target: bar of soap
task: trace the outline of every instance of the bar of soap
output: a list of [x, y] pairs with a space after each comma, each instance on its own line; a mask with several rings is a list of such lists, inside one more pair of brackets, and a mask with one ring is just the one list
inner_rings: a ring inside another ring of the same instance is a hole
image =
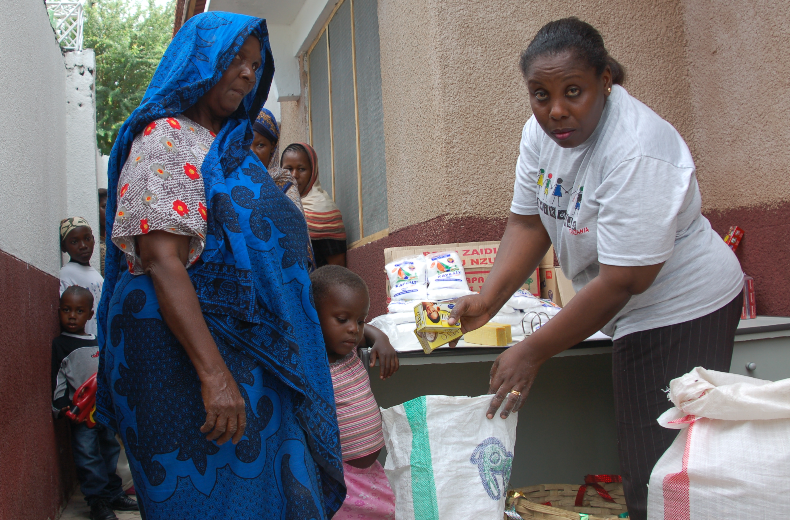
[[506, 346], [512, 342], [512, 334], [510, 325], [502, 324], [493, 322], [489, 322], [481, 328], [468, 332], [464, 336], [464, 340], [468, 343], [495, 346]]

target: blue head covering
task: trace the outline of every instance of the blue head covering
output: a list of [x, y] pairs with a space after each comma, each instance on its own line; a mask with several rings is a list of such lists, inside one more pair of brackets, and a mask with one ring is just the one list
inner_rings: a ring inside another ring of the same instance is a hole
[[[107, 234], [112, 237], [119, 175], [127, 159], [134, 138], [150, 121], [183, 113], [216, 84], [249, 35], [261, 42], [262, 66], [256, 71], [257, 85], [243, 100], [236, 112], [226, 120], [201, 165], [208, 208], [206, 246], [200, 262], [189, 269], [205, 318], [213, 333], [228, 336], [236, 347], [256, 360], [262, 367], [289, 387], [301, 402], [297, 415], [313, 456], [323, 473], [324, 498], [329, 510], [336, 510], [345, 497], [341, 454], [332, 386], [318, 317], [312, 301], [307, 256], [309, 237], [303, 216], [274, 183], [250, 149], [253, 135], [251, 121], [257, 116], [268, 95], [274, 69], [265, 20], [231, 13], [209, 12], [193, 17], [178, 31], [162, 59], [140, 105], [121, 127], [108, 163]], [[120, 277], [124, 275], [122, 253], [111, 241], [107, 241], [106, 276], [98, 314], [100, 345], [105, 345], [109, 305]]]
[[254, 130], [265, 137], [275, 145], [278, 144], [280, 132], [277, 122], [272, 112], [265, 108], [262, 108], [253, 125]]

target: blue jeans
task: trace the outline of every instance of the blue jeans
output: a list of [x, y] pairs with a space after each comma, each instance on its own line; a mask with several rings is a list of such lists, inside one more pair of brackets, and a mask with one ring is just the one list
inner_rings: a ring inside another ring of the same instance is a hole
[[84, 424], [71, 423], [72, 452], [80, 488], [90, 506], [97, 500], [104, 500], [111, 501], [123, 495], [122, 480], [116, 473], [116, 466], [120, 451], [120, 446], [113, 432], [99, 423], [93, 428], [89, 428]]

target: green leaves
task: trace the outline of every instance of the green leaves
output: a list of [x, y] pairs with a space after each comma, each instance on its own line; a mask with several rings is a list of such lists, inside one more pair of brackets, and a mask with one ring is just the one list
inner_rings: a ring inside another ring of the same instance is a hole
[[86, 7], [84, 33], [84, 48], [94, 48], [96, 58], [97, 144], [102, 153], [108, 156], [121, 126], [133, 110], [137, 108], [162, 56], [172, 37], [175, 7], [175, 0], [169, 0], [167, 5], [160, 7], [152, 0], [137, 3], [126, 0], [92, 0]]

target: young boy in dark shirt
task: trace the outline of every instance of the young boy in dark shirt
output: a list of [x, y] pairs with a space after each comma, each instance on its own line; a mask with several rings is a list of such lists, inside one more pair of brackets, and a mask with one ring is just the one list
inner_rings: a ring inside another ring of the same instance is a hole
[[[85, 333], [85, 324], [93, 317], [93, 296], [88, 289], [76, 285], [66, 288], [60, 299], [59, 315], [62, 333], [52, 341], [53, 414], [57, 419], [69, 410], [76, 390], [97, 372], [99, 356], [98, 342], [94, 335]], [[118, 520], [113, 510], [130, 511], [138, 509], [137, 503], [124, 494], [121, 479], [115, 473], [120, 446], [112, 432], [98, 423], [92, 429], [84, 423], [71, 423], [72, 452], [81, 489], [91, 509], [90, 520]]]

